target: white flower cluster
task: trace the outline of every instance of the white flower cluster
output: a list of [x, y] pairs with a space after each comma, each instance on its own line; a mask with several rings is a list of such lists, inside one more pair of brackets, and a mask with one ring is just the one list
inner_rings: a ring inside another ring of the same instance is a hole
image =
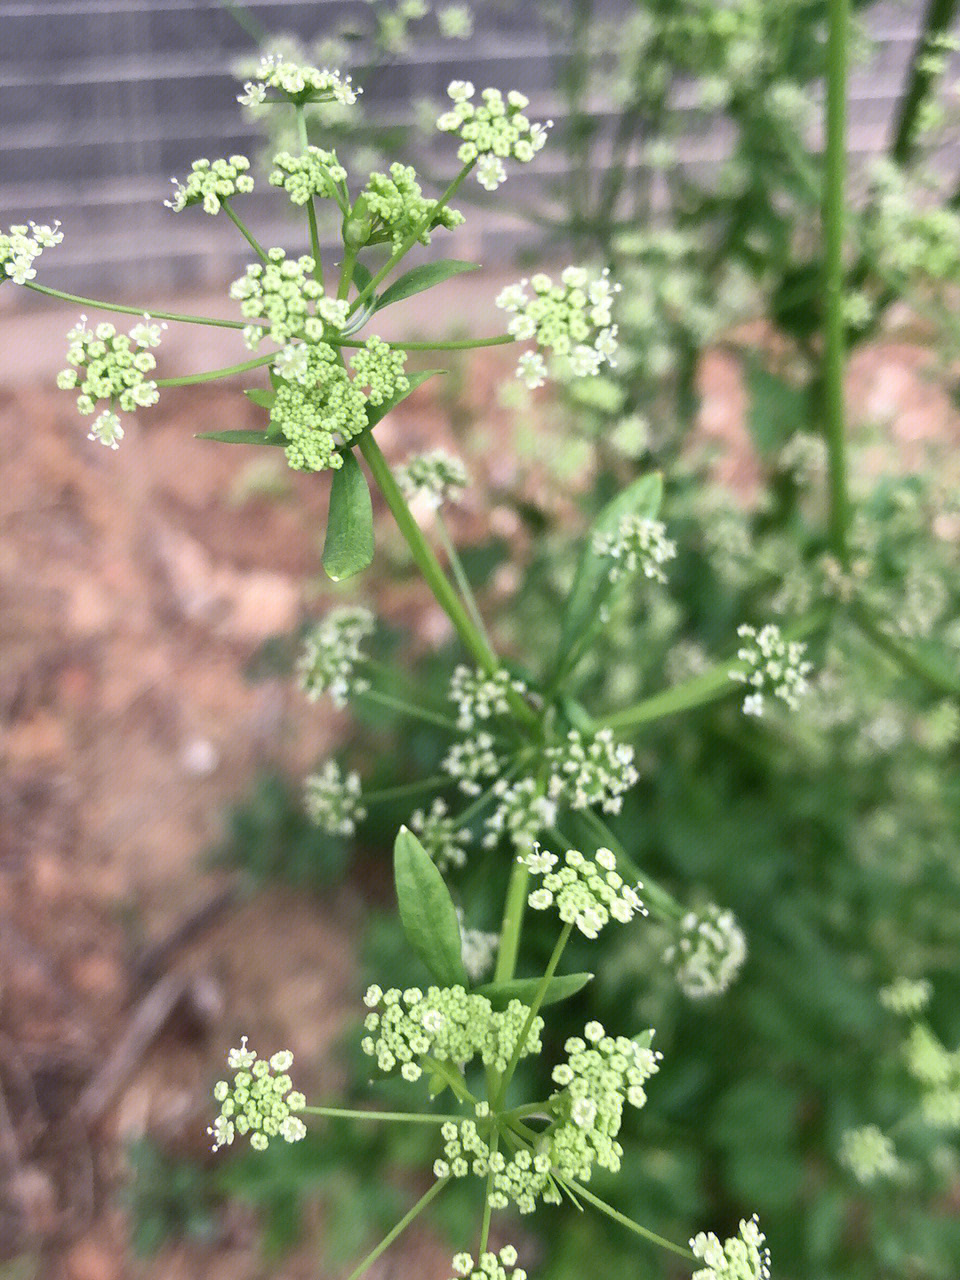
[[307, 778], [305, 782], [304, 798], [309, 819], [332, 835], [349, 836], [355, 832], [357, 822], [366, 818], [366, 810], [361, 801], [361, 781], [358, 773], [351, 771], [344, 774], [336, 762], [329, 759], [320, 772]]
[[933, 1127], [949, 1130], [960, 1130], [960, 1049], [951, 1052], [940, 1041], [928, 1026], [917, 1023], [913, 1028], [906, 1045], [905, 1053], [907, 1069], [922, 1088], [921, 1112], [925, 1121]]
[[454, 671], [450, 682], [449, 697], [458, 707], [457, 723], [459, 728], [467, 730], [474, 728], [477, 721], [508, 714], [510, 710], [509, 691], [524, 694], [526, 687], [522, 681], [512, 676], [503, 668], [491, 675], [479, 668], [473, 669], [460, 664]]
[[373, 613], [361, 606], [332, 609], [305, 638], [303, 651], [297, 665], [300, 686], [310, 700], [315, 701], [326, 692], [340, 709], [346, 705], [348, 697], [369, 687], [369, 681], [355, 674], [356, 665], [364, 660], [360, 645], [374, 630]]
[[765, 695], [772, 695], [782, 701], [792, 710], [796, 710], [802, 697], [809, 689], [808, 675], [813, 665], [802, 658], [807, 646], [803, 642], [784, 640], [777, 624], [767, 624], [758, 631], [753, 627], [745, 624], [738, 628], [738, 636], [753, 642], [738, 649], [737, 658], [748, 669], [730, 671], [730, 678], [749, 687], [750, 691], [744, 698], [742, 710], [746, 715], [763, 716], [765, 708]]
[[458, 912], [461, 920], [461, 947], [463, 963], [471, 982], [478, 982], [492, 967], [500, 944], [500, 934], [467, 927], [463, 924], [462, 913]]
[[247, 1048], [247, 1037], [243, 1037], [240, 1047], [229, 1051], [227, 1066], [236, 1073], [232, 1083], [221, 1079], [214, 1088], [214, 1097], [222, 1109], [207, 1132], [214, 1138], [213, 1151], [232, 1144], [236, 1135], [249, 1136], [251, 1146], [258, 1151], [266, 1150], [271, 1138], [279, 1137], [290, 1144], [306, 1137], [306, 1126], [296, 1113], [304, 1109], [307, 1103], [302, 1093], [293, 1090], [289, 1071], [293, 1063], [293, 1053], [285, 1049], [272, 1055], [269, 1060], [259, 1059], [254, 1051]]
[[[418, 988], [384, 990], [373, 984], [364, 995], [364, 1002], [370, 1011], [363, 1022], [366, 1033], [360, 1044], [365, 1055], [376, 1059], [378, 1068], [386, 1074], [398, 1068], [403, 1078], [412, 1084], [423, 1074], [422, 1058], [427, 1057], [462, 1068], [478, 1056], [483, 1065], [502, 1072], [508, 1068], [530, 1012], [528, 1006], [512, 999], [504, 1011], [495, 1011], [487, 997], [467, 993], [461, 985], [445, 988], [431, 986], [425, 993]], [[520, 1057], [540, 1053], [543, 1018], [534, 1017], [521, 1049]]]
[[405, 496], [409, 501], [420, 500], [436, 511], [447, 501], [456, 500], [469, 483], [469, 475], [462, 461], [442, 449], [437, 449], [411, 457], [404, 465], [397, 468], [395, 475]]
[[450, 816], [445, 801], [437, 796], [433, 801], [429, 810], [418, 809], [411, 816], [409, 825], [418, 836], [424, 848], [442, 872], [452, 868], [462, 868], [466, 862], [465, 846], [469, 843], [469, 831], [460, 827], [458, 820]]
[[602, 729], [587, 739], [577, 730], [569, 730], [564, 744], [546, 749], [546, 757], [552, 769], [547, 788], [548, 797], [554, 801], [565, 799], [573, 809], [579, 810], [599, 806], [607, 813], [620, 813], [623, 794], [638, 781], [639, 774], [634, 764], [634, 749], [627, 744], [616, 742], [611, 729]]
[[468, 795], [479, 796], [482, 790], [480, 779], [497, 777], [501, 766], [495, 748], [495, 739], [489, 732], [481, 731], [473, 737], [464, 739], [453, 744], [441, 764], [444, 771], [458, 781], [459, 789]]
[[840, 1163], [848, 1168], [858, 1182], [866, 1186], [882, 1179], [896, 1177], [902, 1167], [891, 1139], [873, 1124], [846, 1131], [842, 1136], [839, 1154]]
[[57, 376], [57, 386], [65, 390], [78, 389], [77, 408], [84, 416], [94, 413], [98, 401], [108, 401], [110, 407], [101, 412], [94, 423], [88, 437], [116, 450], [124, 433], [114, 405], [126, 412], [154, 405], [160, 397], [157, 383], [146, 376], [156, 367], [156, 360], [150, 349], [159, 345], [163, 325], [154, 324], [146, 314], [127, 334], [119, 334], [112, 323], [102, 322], [93, 329], [87, 328], [85, 315], [68, 334], [67, 367]]
[[[507, 330], [518, 342], [534, 340], [539, 347], [553, 353], [553, 373], [562, 378], [597, 375], [605, 362], [612, 365], [617, 346], [617, 326], [611, 323], [612, 300], [621, 287], [610, 283], [608, 269], [593, 275], [587, 268], [570, 266], [563, 271], [559, 283], [555, 285], [549, 275], [542, 273], [503, 288], [495, 304], [513, 315]], [[549, 371], [540, 352], [527, 352], [519, 359], [517, 374], [531, 389], [543, 385]], [[527, 292], [528, 283], [533, 294]]]
[[715, 1234], [701, 1232], [690, 1240], [690, 1247], [697, 1258], [707, 1265], [693, 1273], [692, 1280], [770, 1280], [770, 1254], [765, 1245], [765, 1236], [760, 1230], [756, 1215], [747, 1220], [741, 1220], [738, 1235], [721, 1242]]
[[551, 122], [531, 124], [524, 112], [530, 101], [521, 92], [511, 91], [504, 97], [500, 89], [486, 88], [481, 92], [482, 105], [477, 106], [472, 101], [476, 91], [471, 81], [450, 82], [447, 92], [454, 105], [437, 119], [437, 127], [441, 132], [456, 133], [462, 140], [457, 154], [463, 165], [476, 161], [478, 182], [488, 190], [494, 190], [507, 179], [504, 160], [513, 159], [523, 163], [531, 161], [544, 145]]
[[543, 830], [552, 824], [556, 816], [556, 804], [543, 794], [535, 778], [524, 778], [512, 783], [505, 779], [500, 779], [494, 784], [493, 793], [496, 798], [496, 807], [485, 822], [486, 833], [483, 838], [483, 847], [494, 848], [503, 836], [507, 836], [517, 849], [529, 849]]
[[905, 1016], [915, 1015], [923, 1011], [929, 1003], [932, 991], [929, 981], [923, 979], [913, 980], [901, 976], [888, 986], [882, 989], [879, 994], [880, 1002], [884, 1007], [897, 1014]]
[[63, 241], [63, 234], [58, 230], [60, 223], [56, 222], [51, 226], [32, 223], [12, 225], [7, 233], [0, 232], [0, 285], [8, 278], [21, 286], [35, 278], [37, 273], [33, 264], [44, 248], [55, 247]]
[[200, 202], [206, 214], [215, 215], [220, 211], [223, 202], [237, 193], [246, 194], [254, 190], [254, 178], [249, 174], [250, 160], [241, 155], [235, 155], [225, 159], [217, 159], [213, 161], [203, 158], [193, 161], [189, 177], [182, 183], [175, 177], [171, 179], [176, 188], [172, 198], [163, 203], [175, 212], [179, 212]]
[[346, 181], [347, 171], [340, 163], [335, 152], [310, 145], [302, 155], [284, 151], [273, 156], [273, 168], [269, 175], [269, 184], [285, 189], [293, 204], [305, 205], [315, 196], [323, 198], [334, 198], [337, 193], [338, 185]]
[[303, 338], [315, 343], [322, 341], [327, 326], [338, 330], [344, 324], [349, 310], [348, 302], [326, 297], [322, 285], [314, 278], [315, 262], [309, 254], [289, 260], [282, 248], [272, 248], [267, 251], [267, 263], [251, 263], [244, 274], [231, 284], [229, 292], [231, 298], [239, 302], [241, 314], [251, 320], [265, 320], [266, 324], [250, 324], [242, 331], [247, 346], [255, 350], [264, 338], [268, 338], [278, 346], [284, 347], [294, 339]]
[[517, 1251], [513, 1246], [505, 1246], [497, 1254], [491, 1251], [481, 1253], [477, 1261], [468, 1253], [459, 1253], [453, 1259], [451, 1264], [454, 1275], [450, 1280], [527, 1280], [527, 1272], [521, 1268], [516, 1267]]
[[647, 911], [637, 891], [643, 887], [639, 882], [635, 888], [625, 883], [616, 869], [616, 857], [610, 849], [599, 848], [592, 860], [577, 850], [568, 850], [559, 869], [556, 855], [536, 846], [523, 860], [532, 874], [543, 876], [542, 886], [535, 889], [529, 895], [529, 905], [536, 910], [547, 910], [555, 901], [561, 921], [574, 924], [588, 938], [595, 939], [611, 918], [626, 924], [637, 914], [646, 915]]
[[436, 1178], [465, 1178], [471, 1174], [480, 1178], [490, 1178], [491, 1186], [487, 1201], [493, 1209], [505, 1209], [513, 1202], [521, 1214], [533, 1212], [540, 1198], [549, 1203], [559, 1203], [560, 1193], [551, 1175], [551, 1159], [547, 1151], [532, 1152], [522, 1148], [509, 1158], [500, 1150], [493, 1150], [480, 1129], [481, 1125], [489, 1131], [489, 1105], [481, 1102], [477, 1107], [478, 1122], [470, 1119], [445, 1123], [440, 1130], [444, 1141], [443, 1156], [435, 1161], [433, 1168]]
[[[269, 55], [262, 58], [250, 81], [246, 82], [238, 100], [243, 106], [254, 106], [270, 101], [287, 100], [295, 104], [333, 102], [351, 106], [363, 90], [353, 87], [351, 76], [342, 77], [339, 71], [318, 68], [286, 61], [280, 55]], [[270, 90], [276, 91], [272, 96]]]
[[633, 514], [623, 516], [616, 530], [609, 533], [597, 533], [592, 544], [595, 554], [610, 558], [609, 579], [614, 582], [629, 574], [634, 574], [639, 570], [647, 578], [666, 584], [667, 578], [662, 566], [676, 557], [676, 543], [666, 537], [666, 527], [662, 521]]
[[677, 938], [665, 949], [663, 960], [674, 969], [678, 984], [688, 997], [695, 999], [719, 995], [725, 992], [735, 980], [747, 954], [746, 938], [733, 913], [711, 903], [700, 911], [686, 913], [680, 921]]

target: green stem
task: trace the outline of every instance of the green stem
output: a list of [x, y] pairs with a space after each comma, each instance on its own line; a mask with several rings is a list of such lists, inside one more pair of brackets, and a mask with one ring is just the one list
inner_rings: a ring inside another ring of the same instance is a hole
[[412, 247], [453, 196], [474, 166], [475, 160], [465, 165], [449, 185], [430, 212], [408, 235], [383, 266], [371, 279], [354, 301], [349, 314], [353, 315], [375, 291], [378, 286]]
[[614, 852], [618, 860], [620, 871], [634, 877], [642, 886], [642, 894], [645, 904], [656, 918], [670, 922], [680, 921], [684, 914], [684, 910], [671, 894], [654, 881], [636, 864], [614, 832], [597, 814], [588, 809], [579, 812], [578, 816], [602, 843]]
[[233, 209], [228, 200], [221, 200], [221, 207], [253, 249], [262, 262], [266, 263], [268, 259], [266, 252]]
[[[745, 664], [732, 660], [727, 664], [721, 665], [672, 687], [652, 695], [629, 707], [598, 718], [596, 727], [607, 727], [617, 730], [629, 730], [669, 715], [688, 710], [717, 701], [731, 693], [742, 691], [742, 687], [730, 678], [730, 672], [745, 669]], [[812, 613], [784, 631], [786, 639], [798, 639], [816, 632], [825, 626], [831, 611], [826, 607]]]
[[450, 784], [450, 778], [440, 775], [436, 775], [429, 778], [386, 788], [363, 792], [363, 799], [365, 804], [379, 803], [399, 799], [425, 791], [435, 790]]
[[301, 1113], [323, 1117], [388, 1122], [403, 1122], [427, 1124], [441, 1124], [451, 1121], [459, 1122], [463, 1120], [463, 1115], [447, 1114], [410, 1113], [306, 1106]]
[[183, 375], [176, 377], [156, 380], [157, 387], [169, 387], [198, 384], [216, 380], [240, 374], [255, 368], [270, 364], [276, 359], [277, 352], [273, 352], [229, 367], [193, 374]]
[[419, 719], [446, 729], [457, 734], [459, 730], [455, 721], [428, 709], [408, 702], [404, 699], [370, 688], [357, 691], [357, 696], [366, 698], [410, 717]]
[[423, 1064], [426, 1070], [441, 1077], [460, 1101], [475, 1106], [479, 1101], [466, 1085], [463, 1075], [448, 1063], [428, 1055], [423, 1055]]
[[[496, 656], [476, 627], [446, 576], [438, 560], [413, 516], [400, 488], [371, 432], [367, 431], [359, 437], [358, 446], [429, 588], [450, 619], [465, 646], [481, 668], [492, 675], [500, 668]], [[537, 723], [535, 714], [514, 690], [508, 694], [511, 708], [519, 719], [529, 726]]]
[[865, 606], [859, 604], [854, 611], [857, 621], [875, 645], [887, 653], [905, 670], [923, 680], [939, 692], [956, 697], [960, 696], [960, 676], [927, 657], [919, 647], [890, 634], [883, 629]]
[[891, 156], [897, 164], [907, 164], [912, 158], [916, 149], [916, 125], [921, 108], [938, 74], [932, 67], [925, 63], [924, 55], [931, 51], [931, 42], [952, 26], [959, 0], [930, 0], [922, 29], [917, 38], [911, 59], [908, 85], [901, 98], [893, 140], [890, 150]]
[[684, 1258], [694, 1259], [695, 1255], [688, 1249], [664, 1238], [637, 1223], [605, 1202], [574, 1180], [566, 1178], [562, 1180], [579, 1196], [594, 1207], [624, 1227], [647, 1240]]
[[573, 922], [565, 923], [552, 952], [545, 971], [538, 985], [506, 1070], [501, 1078], [495, 1110], [502, 1110], [507, 1090], [519, 1061], [530, 1032], [573, 929]]
[[363, 1260], [350, 1274], [347, 1280], [358, 1280], [371, 1267], [439, 1193], [450, 1179], [439, 1179], [430, 1188], [391, 1230], [377, 1246]]
[[493, 978], [494, 983], [512, 980], [515, 974], [519, 948], [519, 942], [525, 910], [530, 872], [526, 864], [518, 858], [513, 863], [506, 896], [498, 955]]
[[[307, 211], [312, 255], [314, 260], [314, 277], [321, 286], [323, 285], [323, 272], [317, 219], [314, 198], [311, 193], [307, 201]], [[304, 109], [302, 105], [296, 105], [296, 115], [299, 141], [302, 155], [306, 155], [309, 145]]]
[[263, 320], [241, 321], [220, 319], [186, 314], [154, 310], [111, 302], [106, 302], [66, 292], [46, 286], [27, 281], [23, 287], [44, 295], [95, 309], [142, 317], [146, 314], [152, 319], [166, 321], [197, 324], [224, 328], [243, 329], [249, 324], [266, 324]]
[[[454, 351], [478, 349], [514, 343], [516, 339], [511, 334], [504, 334], [478, 339], [403, 341], [393, 341], [386, 343], [388, 347], [410, 351]], [[325, 340], [335, 346], [351, 348], [362, 346], [362, 343], [331, 336]]]
[[475, 597], [458, 552], [440, 510], [435, 512], [435, 521], [437, 532], [465, 605], [488, 647], [492, 650], [492, 645]]
[[[493, 1190], [493, 1183], [494, 1171], [492, 1167], [488, 1171], [485, 1186], [485, 1194], [478, 1251], [478, 1259], [487, 1250], [492, 1213], [491, 1195]], [[492, 1156], [499, 1150], [500, 1132], [495, 1129], [490, 1146]]]
[[847, 532], [850, 520], [850, 507], [847, 483], [844, 384], [846, 345], [844, 312], [844, 241], [847, 127], [847, 89], [850, 0], [829, 0], [828, 16], [826, 146], [822, 218], [824, 243], [825, 334], [821, 377], [824, 400], [825, 433], [828, 450], [829, 514], [831, 543], [835, 554], [843, 567], [848, 567]]

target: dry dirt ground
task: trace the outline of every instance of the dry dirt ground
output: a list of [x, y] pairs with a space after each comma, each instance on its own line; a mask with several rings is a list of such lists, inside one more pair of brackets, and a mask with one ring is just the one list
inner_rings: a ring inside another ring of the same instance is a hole
[[[68, 396], [51, 391], [48, 370], [30, 366], [43, 328], [13, 361], [7, 344], [0, 398], [0, 878], [0, 1278], [12, 1280], [251, 1280], [264, 1275], [253, 1222], [237, 1210], [213, 1243], [169, 1247], [147, 1263], [133, 1258], [120, 1199], [128, 1143], [145, 1134], [186, 1153], [204, 1150], [210, 1086], [226, 1046], [248, 1031], [254, 1044], [291, 1047], [307, 1077], [330, 1095], [337, 1082], [330, 1048], [356, 998], [349, 957], [363, 898], [346, 887], [322, 903], [277, 889], [225, 906], [191, 937], [178, 936], [184, 922], [231, 887], [230, 877], [204, 868], [200, 857], [221, 832], [224, 810], [267, 764], [299, 777], [336, 738], [339, 721], [327, 707], [307, 705], [279, 679], [249, 684], [242, 667], [268, 636], [289, 631], [316, 609], [323, 485], [283, 474], [288, 500], [258, 498], [265, 481], [261, 459], [192, 439], [195, 429], [255, 425], [258, 412], [227, 385], [168, 394], [116, 454], [88, 442]], [[865, 416], [890, 415], [909, 450], [926, 436], [958, 431], [947, 406], [923, 377], [924, 357], [916, 347], [890, 345], [859, 361], [851, 374], [851, 400]], [[739, 380], [730, 362], [718, 356], [704, 368], [703, 433], [724, 443], [721, 470], [737, 487], [750, 483]], [[450, 427], [425, 390], [377, 433], [389, 454], [442, 438]], [[444, 635], [444, 619], [422, 599], [383, 589], [380, 602], [429, 641]], [[410, 1239], [407, 1275], [439, 1274], [438, 1245], [426, 1234]], [[470, 398], [489, 406], [502, 362], [471, 365]], [[268, 1271], [277, 1280], [318, 1276], [315, 1245]], [[380, 520], [388, 551], [394, 531]], [[194, 351], [190, 368], [209, 363]], [[50, 338], [59, 351], [62, 324]]]

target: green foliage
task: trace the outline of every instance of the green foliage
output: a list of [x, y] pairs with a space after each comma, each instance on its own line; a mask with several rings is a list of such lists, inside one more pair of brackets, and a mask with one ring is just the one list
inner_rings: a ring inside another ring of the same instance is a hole
[[207, 1169], [192, 1161], [170, 1156], [148, 1139], [142, 1139], [131, 1146], [127, 1152], [132, 1173], [126, 1196], [131, 1222], [131, 1244], [137, 1257], [147, 1257], [155, 1253], [165, 1244], [186, 1238], [202, 1243], [211, 1243], [216, 1237], [218, 1229], [217, 1221], [222, 1195]]
[[463, 965], [460, 925], [451, 895], [442, 876], [416, 836], [402, 825], [394, 843], [394, 872], [400, 919], [410, 945], [436, 979], [444, 986], [470, 985]]
[[458, 275], [479, 269], [478, 264], [448, 259], [442, 259], [437, 261], [416, 266], [400, 275], [377, 299], [376, 308], [378, 310], [422, 292]]
[[352, 451], [343, 453], [343, 466], [332, 475], [327, 526], [322, 557], [323, 568], [334, 583], [351, 577], [368, 567], [374, 556], [374, 536], [372, 503], [368, 485], [360, 465]]

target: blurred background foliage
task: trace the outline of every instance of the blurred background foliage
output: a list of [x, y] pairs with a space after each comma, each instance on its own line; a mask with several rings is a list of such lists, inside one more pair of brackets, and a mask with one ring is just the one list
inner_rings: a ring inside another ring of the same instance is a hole
[[[960, 1170], [955, 1133], [919, 1123], [916, 1084], [903, 1065], [901, 1024], [878, 1000], [879, 989], [902, 975], [931, 980], [930, 1026], [949, 1048], [960, 1041], [960, 713], [956, 689], [960, 667], [960, 483], [955, 444], [930, 445], [924, 465], [908, 475], [885, 421], [863, 424], [851, 445], [856, 507], [852, 577], [842, 577], [824, 545], [825, 454], [819, 430], [819, 99], [826, 4], [818, 0], [646, 0], [613, 25], [590, 0], [544, 0], [543, 17], [557, 32], [556, 81], [566, 109], [552, 142], [570, 162], [518, 212], [536, 227], [537, 254], [599, 262], [622, 282], [618, 368], [549, 403], [510, 382], [501, 391], [521, 465], [516, 489], [493, 494], [521, 515], [514, 545], [494, 536], [465, 548], [464, 561], [504, 650], [534, 673], [556, 621], [578, 552], [557, 506], [586, 523], [615, 488], [655, 465], [667, 478], [663, 517], [680, 551], [668, 585], [622, 598], [578, 674], [577, 696], [592, 711], [622, 705], [725, 660], [738, 622], [794, 617], [852, 590], [873, 621], [866, 631], [843, 610], [809, 645], [820, 676], [800, 712], [745, 719], [735, 697], [633, 731], [643, 776], [612, 826], [636, 863], [685, 902], [716, 901], [734, 910], [749, 940], [749, 957], [734, 988], [715, 1001], [687, 1000], [660, 959], [667, 939], [655, 923], [604, 939], [602, 958], [572, 942], [571, 969], [596, 969], [596, 981], [556, 1011], [547, 1033], [559, 1044], [591, 1017], [618, 1026], [655, 1026], [665, 1064], [642, 1114], [627, 1126], [623, 1172], [595, 1189], [629, 1215], [676, 1239], [695, 1226], [725, 1232], [740, 1215], [758, 1211], [782, 1280], [956, 1280], [960, 1255]], [[933, 354], [930, 373], [953, 395], [960, 231], [950, 158], [954, 125], [949, 35], [958, 5], [932, 0], [881, 165], [857, 171], [848, 274], [849, 340], [854, 346], [896, 330], [907, 313]], [[429, 1134], [331, 1124], [298, 1145], [220, 1161], [210, 1176], [147, 1145], [134, 1152], [136, 1244], [146, 1252], [178, 1233], [202, 1233], [231, 1197], [257, 1206], [267, 1258], [297, 1241], [308, 1206], [319, 1199], [337, 1226], [325, 1234], [328, 1265], [342, 1265], [396, 1217], [389, 1170], [416, 1174], [435, 1158]], [[216, 860], [240, 869], [253, 887], [282, 879], [322, 898], [343, 879], [368, 900], [360, 980], [421, 980], [390, 900], [388, 850], [411, 801], [377, 803], [351, 844], [320, 835], [303, 817], [295, 784], [267, 776], [237, 806]], [[597, 1273], [672, 1278], [676, 1264], [593, 1216], [546, 1209], [523, 1224], [540, 1242], [539, 1276], [567, 1280]], [[698, 371], [705, 351], [719, 347], [742, 362], [753, 463], [749, 485], [721, 484], [711, 449], [696, 432]], [[350, 763], [377, 761], [364, 783], [377, 790], [437, 774], [449, 735], [377, 712], [359, 713], [341, 750]], [[419, 4], [374, 5], [359, 57], [355, 32], [342, 40], [362, 79], [416, 36]], [[838, 1158], [844, 1132], [872, 1122], [894, 1135], [903, 1164], [897, 1178], [862, 1186]], [[451, 879], [472, 928], [497, 928], [503, 852], [479, 851]], [[409, 132], [338, 120], [310, 122], [353, 152], [430, 164], [430, 149]], [[729, 153], [708, 171], [676, 157], [699, 113], [705, 133], [721, 124]], [[436, 703], [457, 657], [452, 647], [394, 675]], [[449, 408], [466, 459], [483, 458], [484, 420], [460, 403]], [[358, 1045], [358, 1026], [344, 1028], [343, 1061], [355, 1100], [371, 1096]], [[291, 672], [299, 636], [268, 645], [249, 674]], [[531, 972], [550, 952], [550, 928], [531, 920], [526, 935]], [[473, 1219], [469, 1186], [447, 1196], [439, 1223]], [[516, 593], [493, 604], [489, 583], [520, 559]], [[550, 502], [529, 497], [523, 469], [546, 473]], [[375, 657], [394, 665], [400, 637], [382, 628]], [[860, 58], [871, 57], [869, 31], [856, 4]]]

